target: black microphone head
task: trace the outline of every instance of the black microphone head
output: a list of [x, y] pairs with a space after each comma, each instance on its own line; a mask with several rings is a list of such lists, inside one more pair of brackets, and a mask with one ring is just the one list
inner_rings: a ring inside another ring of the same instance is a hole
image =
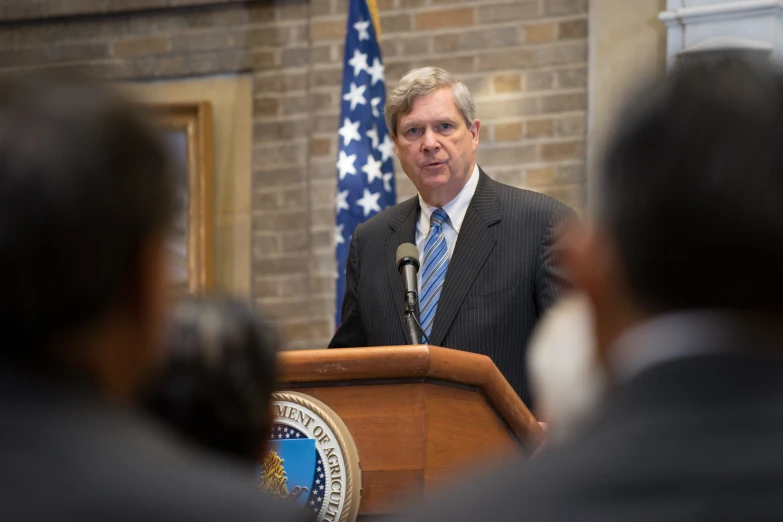
[[399, 271], [403, 265], [410, 262], [418, 271], [419, 267], [419, 255], [417, 247], [411, 243], [403, 243], [397, 248], [396, 255], [396, 264]]

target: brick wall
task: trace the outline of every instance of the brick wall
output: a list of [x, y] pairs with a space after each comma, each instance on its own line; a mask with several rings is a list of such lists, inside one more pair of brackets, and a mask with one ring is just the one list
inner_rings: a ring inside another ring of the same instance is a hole
[[[252, 71], [254, 79], [252, 184], [253, 220], [251, 292], [258, 303], [278, 315], [289, 348], [324, 347], [331, 335], [334, 309], [333, 252], [334, 195], [342, 56], [347, 0], [288, 0], [248, 2], [189, 0], [19, 0], [0, 4], [0, 76], [19, 68], [82, 65], [104, 78], [119, 80], [157, 80]], [[382, 48], [388, 84], [393, 85], [409, 68], [432, 64], [448, 69], [469, 86], [475, 97], [482, 128], [479, 162], [489, 174], [502, 182], [545, 192], [577, 208], [584, 208], [587, 50], [587, 0], [378, 0], [382, 27]], [[397, 165], [398, 194], [401, 200], [416, 193]]]

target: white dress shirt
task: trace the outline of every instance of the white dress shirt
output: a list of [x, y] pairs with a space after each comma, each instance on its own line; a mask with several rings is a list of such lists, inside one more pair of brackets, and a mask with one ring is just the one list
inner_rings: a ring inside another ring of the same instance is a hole
[[[461, 191], [453, 200], [442, 207], [448, 217], [442, 228], [447, 247], [449, 260], [453, 254], [460, 229], [469, 205], [475, 193], [479, 178], [479, 172], [478, 165], [475, 165], [470, 177]], [[427, 204], [419, 195], [420, 212], [416, 228], [415, 240], [420, 260], [424, 255], [424, 249], [431, 225], [430, 221], [432, 213], [438, 208]], [[418, 271], [417, 277], [419, 292], [421, 292], [421, 280], [422, 270]]]

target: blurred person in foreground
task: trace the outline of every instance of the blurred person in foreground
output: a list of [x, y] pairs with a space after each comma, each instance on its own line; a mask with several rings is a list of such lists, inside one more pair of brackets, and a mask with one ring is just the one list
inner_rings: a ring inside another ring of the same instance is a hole
[[242, 470], [181, 447], [133, 412], [130, 403], [159, 360], [167, 288], [165, 244], [173, 206], [173, 184], [160, 143], [129, 106], [108, 89], [76, 77], [57, 74], [17, 79], [0, 91], [0, 324], [3, 337], [0, 362], [0, 520], [28, 521], [39, 520], [188, 520], [288, 520], [288, 515], [256, 490], [251, 470]]
[[608, 149], [599, 187], [595, 224], [570, 246], [568, 257], [576, 285], [586, 294], [593, 308], [598, 355], [612, 382], [605, 403], [584, 433], [562, 448], [545, 451], [537, 458], [502, 469], [431, 505], [414, 520], [649, 521], [747, 521], [783, 519], [783, 445], [783, 176], [783, 72], [772, 65], [727, 58], [688, 66], [649, 86], [629, 107]]
[[167, 359], [162, 371], [145, 396], [145, 404], [150, 412], [184, 438], [206, 449], [251, 465], [258, 465], [271, 429], [271, 397], [276, 381], [277, 355], [279, 344], [275, 330], [254, 308], [239, 300], [225, 298], [221, 299], [188, 299], [178, 304], [173, 312], [167, 338]]

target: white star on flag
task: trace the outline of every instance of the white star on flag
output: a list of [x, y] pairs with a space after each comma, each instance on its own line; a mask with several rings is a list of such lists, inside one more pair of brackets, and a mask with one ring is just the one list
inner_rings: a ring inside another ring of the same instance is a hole
[[390, 182], [393, 178], [393, 174], [391, 173], [385, 173], [382, 175], [383, 181], [384, 189], [387, 193], [392, 191], [392, 186], [391, 188]]
[[365, 69], [371, 76], [371, 85], [375, 85], [379, 81], [384, 81], [384, 67], [381, 63], [379, 59], [376, 57], [373, 62], [373, 66]]
[[382, 153], [382, 161], [384, 162], [392, 156], [392, 152], [394, 147], [389, 135], [385, 135], [382, 143], [378, 146], [378, 150]]
[[371, 100], [371, 103], [372, 113], [375, 118], [379, 118], [380, 117], [380, 113], [377, 108], [381, 100], [381, 98], [380, 97], [376, 97]]
[[339, 129], [338, 134], [343, 137], [343, 145], [346, 146], [350, 144], [351, 140], [359, 141], [361, 137], [358, 130], [361, 122], [357, 120], [356, 122], [351, 122], [349, 118], [345, 118], [344, 121], [343, 126]]
[[340, 180], [344, 179], [347, 174], [355, 175], [357, 171], [353, 164], [356, 159], [356, 154], [346, 155], [345, 151], [339, 151], [339, 156], [338, 161], [336, 165], [339, 170], [339, 178]]
[[366, 71], [368, 67], [367, 60], [367, 54], [363, 54], [357, 49], [355, 49], [353, 57], [347, 62], [353, 67], [353, 71], [354, 76], [358, 76], [361, 71]]
[[343, 191], [337, 191], [335, 205], [336, 209], [336, 213], [339, 214], [340, 210], [351, 210], [347, 200], [349, 193], [349, 189], [347, 189]]
[[368, 155], [367, 161], [362, 168], [362, 172], [366, 173], [368, 177], [368, 183], [372, 183], [376, 179], [382, 179], [382, 175], [381, 171], [382, 165], [382, 161], [377, 160], [376, 161], [372, 155]]
[[377, 126], [373, 125], [371, 129], [366, 132], [367, 137], [371, 138], [373, 150], [377, 148], [379, 144], [379, 139], [378, 135]]
[[342, 99], [350, 102], [350, 110], [353, 111], [357, 105], [366, 105], [366, 100], [364, 96], [364, 93], [367, 87], [366, 85], [362, 85], [358, 87], [352, 82], [350, 85], [350, 92], [345, 94]]
[[345, 243], [345, 241], [342, 235], [344, 224], [340, 224], [336, 226], [335, 231], [335, 241], [337, 244], [341, 244]]
[[361, 20], [352, 25], [353, 27], [358, 33], [359, 41], [368, 40], [370, 39], [368, 30], [370, 23], [369, 21], [365, 21], [360, 19]]
[[371, 193], [367, 188], [363, 188], [363, 196], [361, 199], [357, 200], [357, 204], [363, 208], [365, 217], [369, 215], [373, 211], [380, 212], [381, 209], [378, 203], [381, 193]]

